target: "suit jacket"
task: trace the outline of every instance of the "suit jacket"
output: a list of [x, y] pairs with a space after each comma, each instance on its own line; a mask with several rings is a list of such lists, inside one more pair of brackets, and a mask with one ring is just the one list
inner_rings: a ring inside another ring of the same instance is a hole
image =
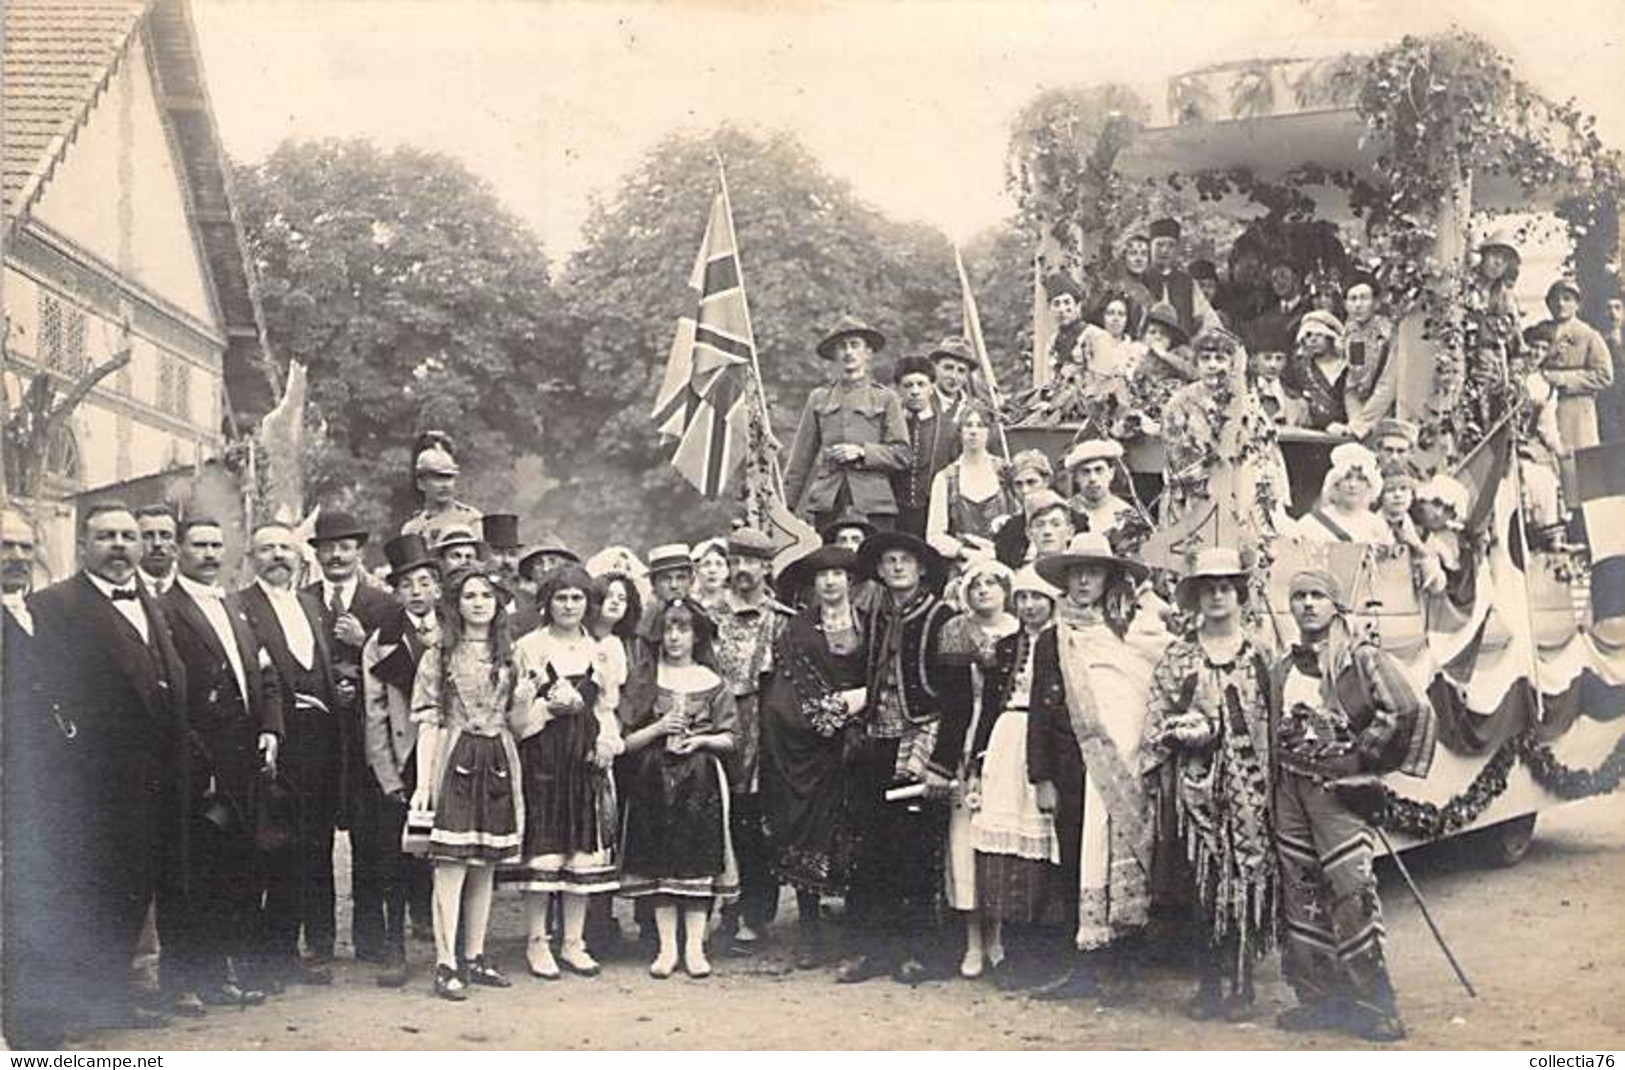
[[931, 485], [935, 476], [959, 455], [961, 448], [958, 426], [951, 417], [939, 411], [934, 411], [930, 417], [916, 421], [905, 411], [905, 427], [909, 429], [911, 456], [907, 465], [890, 476], [896, 505], [901, 509], [925, 509], [929, 504]]
[[[348, 679], [357, 685], [357, 693], [354, 709], [362, 709], [360, 672], [362, 660], [362, 647], [338, 641], [333, 632], [336, 616], [325, 602], [322, 583], [318, 580], [302, 589], [301, 594], [310, 596], [319, 609], [322, 631], [328, 644], [335, 680]], [[365, 635], [369, 636], [401, 612], [399, 604], [392, 595], [362, 580], [358, 582], [348, 611], [359, 620]]]
[[138, 581], [135, 589], [149, 629], [147, 642], [83, 572], [35, 593], [28, 601], [35, 625], [34, 659], [40, 715], [60, 726], [46, 753], [38, 755], [41, 778], [49, 780], [48, 795], [35, 801], [40, 817], [61, 831], [59, 863], [67, 880], [103, 882], [141, 894], [154, 881], [160, 850], [185, 873], [187, 829], [178, 805], [188, 792], [189, 761], [186, 748], [179, 745], [187, 732], [186, 678], [165, 612]]
[[247, 789], [258, 768], [257, 738], [261, 733], [284, 734], [281, 682], [237, 597], [228, 594], [223, 603], [244, 676], [247, 693], [242, 694], [226, 650], [197, 600], [177, 581], [160, 600], [171, 620], [176, 651], [186, 671], [188, 719], [196, 752], [193, 794], [201, 794], [211, 773], [215, 775], [218, 789], [240, 802], [245, 801]]
[[[301, 670], [289, 647], [278, 617], [268, 597], [257, 583], [244, 588], [237, 596], [276, 674], [284, 723], [291, 724], [295, 698], [295, 681], [301, 676]], [[321, 611], [314, 598], [302, 593], [298, 597], [314, 635], [314, 670], [317, 692], [314, 696], [332, 712], [340, 737], [339, 753], [328, 756], [338, 773], [335, 788], [343, 800], [349, 774], [347, 757], [350, 725], [337, 709], [333, 688], [333, 677], [327, 633], [322, 626]], [[308, 786], [304, 789], [311, 794], [318, 794], [317, 786]]]
[[409, 762], [413, 761], [419, 728], [411, 719], [411, 699], [418, 664], [426, 647], [402, 611], [369, 636], [362, 655], [362, 680], [365, 703], [364, 748], [367, 764], [381, 791], [387, 795], [405, 789]]
[[[894, 392], [869, 380], [855, 385], [840, 382], [815, 388], [808, 397], [786, 467], [785, 480], [788, 503], [807, 514], [833, 510], [843, 484], [849, 491], [853, 508], [866, 515], [896, 515], [897, 507], [888, 476], [908, 465], [910, 450], [901, 402]], [[836, 444], [860, 444], [865, 452], [861, 461], [850, 465], [835, 465], [826, 458], [825, 449]]]

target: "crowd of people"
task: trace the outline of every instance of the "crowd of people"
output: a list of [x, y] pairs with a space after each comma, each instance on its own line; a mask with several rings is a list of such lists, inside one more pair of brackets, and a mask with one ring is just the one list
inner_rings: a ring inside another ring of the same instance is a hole
[[[1053, 284], [1059, 378], [1017, 402], [1029, 414], [1100, 416], [1060, 458], [994, 445], [1010, 418], [978, 400], [972, 350], [959, 338], [894, 363], [894, 391], [871, 376], [883, 333], [849, 317], [816, 347], [837, 375], [810, 396], [786, 466], [786, 494], [823, 542], [786, 562], [782, 544], [745, 524], [701, 542], [579, 554], [552, 534], [522, 542], [519, 519], [460, 502], [453, 441], [421, 438], [412, 465], [423, 508], [386, 538], [338, 508], [321, 508], [307, 547], [289, 524], [264, 519], [232, 547], [233, 526], [185, 507], [102, 501], [83, 510], [78, 574], [31, 592], [32, 529], [7, 512], [0, 575], [6, 637], [7, 1025], [13, 1040], [47, 1047], [79, 1027], [148, 1026], [334, 981], [336, 831], [346, 831], [353, 903], [349, 944], [385, 987], [420, 979], [448, 1002], [530, 978], [591, 977], [636, 939], [655, 978], [709, 976], [712, 952], [750, 956], [769, 939], [785, 886], [795, 891], [795, 964], [848, 983], [982, 977], [1042, 999], [1133, 1000], [1147, 958], [1171, 955], [1191, 972], [1190, 1017], [1242, 1020], [1254, 1013], [1256, 964], [1277, 946], [1296, 1001], [1278, 1025], [1393, 1041], [1405, 1034], [1387, 969], [1371, 827], [1387, 774], [1427, 775], [1435, 743], [1433, 713], [1367, 631], [1352, 624], [1343, 580], [1320, 568], [1290, 576], [1291, 639], [1256, 628], [1257, 577], [1236, 547], [1208, 546], [1171, 574], [1140, 560], [1141, 543], [1207, 493], [1213, 443], [1236, 427], [1305, 426], [1342, 434], [1315, 506], [1288, 517], [1284, 462], [1266, 434], [1248, 461], [1283, 537], [1405, 546], [1423, 589], [1441, 589], [1461, 568], [1465, 490], [1448, 476], [1417, 471], [1415, 429], [1393, 417], [1392, 330], [1371, 277], [1306, 295], [1291, 264], [1269, 265], [1267, 300], [1242, 277], [1176, 264], [1178, 226], [1163, 220], [1129, 246], [1145, 262], [1080, 318], [1084, 288], [1065, 276]], [[1554, 283], [1551, 322], [1522, 329], [1507, 281], [1517, 252], [1497, 241], [1482, 249], [1477, 291], [1526, 409], [1530, 504], [1556, 543], [1567, 527], [1552, 465], [1598, 435], [1594, 398], [1608, 386], [1618, 344], [1576, 321], [1577, 290]], [[1168, 454], [1159, 509], [1143, 504], [1123, 463], [1126, 442], [1160, 433]], [[487, 951], [496, 895], [524, 897], [524, 962]], [[160, 994], [138, 999], [127, 980], [133, 954], [157, 946]], [[225, 563], [242, 555], [254, 579], [238, 591], [223, 588]], [[432, 942], [432, 963], [417, 961], [407, 934]]]

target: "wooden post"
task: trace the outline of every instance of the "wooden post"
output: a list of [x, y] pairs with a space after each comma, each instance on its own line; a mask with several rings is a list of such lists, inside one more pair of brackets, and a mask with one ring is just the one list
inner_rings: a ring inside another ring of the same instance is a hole
[[[1396, 408], [1398, 417], [1420, 424], [1428, 423], [1431, 414], [1450, 410], [1456, 398], [1436, 396], [1436, 378], [1440, 357], [1436, 342], [1424, 338], [1426, 310], [1418, 307], [1403, 317], [1397, 326], [1394, 358], [1397, 362], [1398, 387]], [[1468, 227], [1472, 202], [1472, 175], [1461, 170], [1454, 192], [1441, 206], [1436, 221], [1436, 236], [1432, 252], [1433, 260], [1447, 271], [1465, 271]], [[1461, 311], [1458, 304], [1450, 312], [1456, 326], [1460, 327]], [[1460, 382], [1451, 385], [1451, 390], [1460, 393]]]

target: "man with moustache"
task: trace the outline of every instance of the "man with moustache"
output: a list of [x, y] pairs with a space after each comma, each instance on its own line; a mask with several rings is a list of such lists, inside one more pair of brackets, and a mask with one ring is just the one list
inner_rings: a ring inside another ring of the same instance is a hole
[[161, 503], [141, 507], [135, 512], [144, 549], [139, 563], [139, 578], [153, 596], [162, 596], [173, 586], [177, 572], [177, 547], [178, 525], [176, 514], [170, 506]]
[[47, 1035], [70, 1023], [125, 1028], [166, 1024], [166, 1016], [131, 1006], [126, 974], [146, 912], [156, 890], [164, 845], [174, 844], [184, 865], [187, 833], [177, 807], [187, 785], [185, 679], [164, 612], [136, 578], [142, 538], [136, 517], [126, 504], [106, 501], [88, 506], [81, 526], [81, 572], [34, 594], [28, 603], [36, 638], [38, 698], [34, 711], [6, 711], [32, 725], [26, 741], [36, 749], [18, 759], [29, 775], [19, 813], [8, 812], [8, 822], [42, 828], [50, 851], [30, 857], [31, 871], [15, 875], [27, 886], [13, 908], [38, 912], [22, 926], [26, 932], [49, 934], [46, 946], [29, 949], [31, 975], [14, 978], [24, 993], [31, 1025]]
[[937, 369], [926, 356], [910, 355], [898, 361], [893, 373], [894, 384], [902, 399], [910, 453], [907, 464], [891, 474], [891, 483], [897, 509], [897, 528], [924, 539], [932, 483], [936, 475], [959, 455], [961, 447], [957, 424], [945, 411], [933, 407], [938, 399], [935, 384]]
[[439, 564], [421, 535], [404, 535], [385, 543], [384, 551], [390, 567], [389, 578], [399, 609], [368, 637], [362, 652], [362, 679], [365, 702], [365, 749], [367, 762], [382, 797], [376, 819], [382, 917], [382, 954], [377, 984], [383, 987], [402, 987], [408, 979], [405, 945], [406, 914], [410, 911], [416, 931], [431, 931], [430, 869], [427, 860], [406, 855], [399, 846], [417, 776], [416, 749], [419, 731], [411, 716], [411, 700], [418, 664], [426, 650], [438, 647], [442, 632], [438, 608], [441, 596]]
[[244, 1006], [263, 1002], [266, 996], [249, 982], [248, 970], [263, 884], [256, 863], [248, 801], [261, 768], [275, 768], [283, 722], [278, 680], [236, 597], [218, 586], [226, 547], [223, 526], [212, 518], [190, 518], [180, 528], [176, 582], [160, 600], [171, 621], [177, 654], [186, 672], [192, 772], [186, 812], [190, 820], [191, 878], [189, 890], [171, 879], [159, 892], [158, 927], [164, 950], [161, 964], [165, 988], [180, 1003], [194, 1001], [205, 1006]]
[[[335, 935], [335, 901], [332, 856], [335, 825], [341, 804], [341, 773], [346, 741], [345, 723], [337, 713], [328, 646], [320, 607], [313, 597], [296, 592], [293, 585], [300, 554], [289, 526], [275, 521], [258, 524], [251, 536], [251, 562], [256, 580], [240, 592], [240, 601], [277, 677], [285, 726], [278, 765], [293, 799], [293, 844], [266, 862], [264, 969], [268, 982], [326, 985], [333, 981], [330, 967]], [[301, 932], [311, 958], [299, 958]]]
[[878, 529], [895, 527], [898, 508], [888, 477], [906, 467], [910, 456], [908, 432], [901, 403], [894, 392], [874, 382], [870, 375], [871, 358], [886, 344], [883, 333], [848, 315], [817, 346], [818, 356], [839, 366], [839, 378], [811, 392], [799, 424], [785, 472], [786, 500], [821, 529], [850, 507], [862, 512]]
[[361, 557], [370, 532], [346, 511], [321, 509], [311, 541], [321, 570], [321, 578], [303, 590], [321, 606], [321, 624], [330, 654], [335, 702], [333, 712], [341, 723], [345, 744], [340, 776], [343, 793], [339, 826], [348, 830], [351, 849], [352, 897], [352, 945], [357, 961], [380, 962], [383, 956], [384, 923], [379, 870], [385, 845], [377, 841], [382, 793], [369, 771], [365, 748], [364, 701], [362, 691], [362, 649], [368, 637], [400, 612], [396, 602], [387, 592], [362, 580]]

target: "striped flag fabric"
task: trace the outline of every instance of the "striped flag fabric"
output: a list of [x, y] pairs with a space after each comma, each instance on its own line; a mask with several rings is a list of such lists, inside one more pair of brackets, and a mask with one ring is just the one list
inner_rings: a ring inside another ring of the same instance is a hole
[[1625, 442], [1614, 442], [1592, 447], [1577, 449], [1574, 454], [1579, 498], [1584, 517], [1591, 557], [1593, 564], [1609, 558], [1625, 557]]
[[679, 319], [664, 378], [651, 416], [660, 435], [676, 442], [671, 464], [705, 496], [718, 496], [726, 490], [743, 457], [748, 439], [755, 350], [742, 281], [736, 238], [725, 191], [714, 198], [708, 224], [690, 280], [693, 311]]

